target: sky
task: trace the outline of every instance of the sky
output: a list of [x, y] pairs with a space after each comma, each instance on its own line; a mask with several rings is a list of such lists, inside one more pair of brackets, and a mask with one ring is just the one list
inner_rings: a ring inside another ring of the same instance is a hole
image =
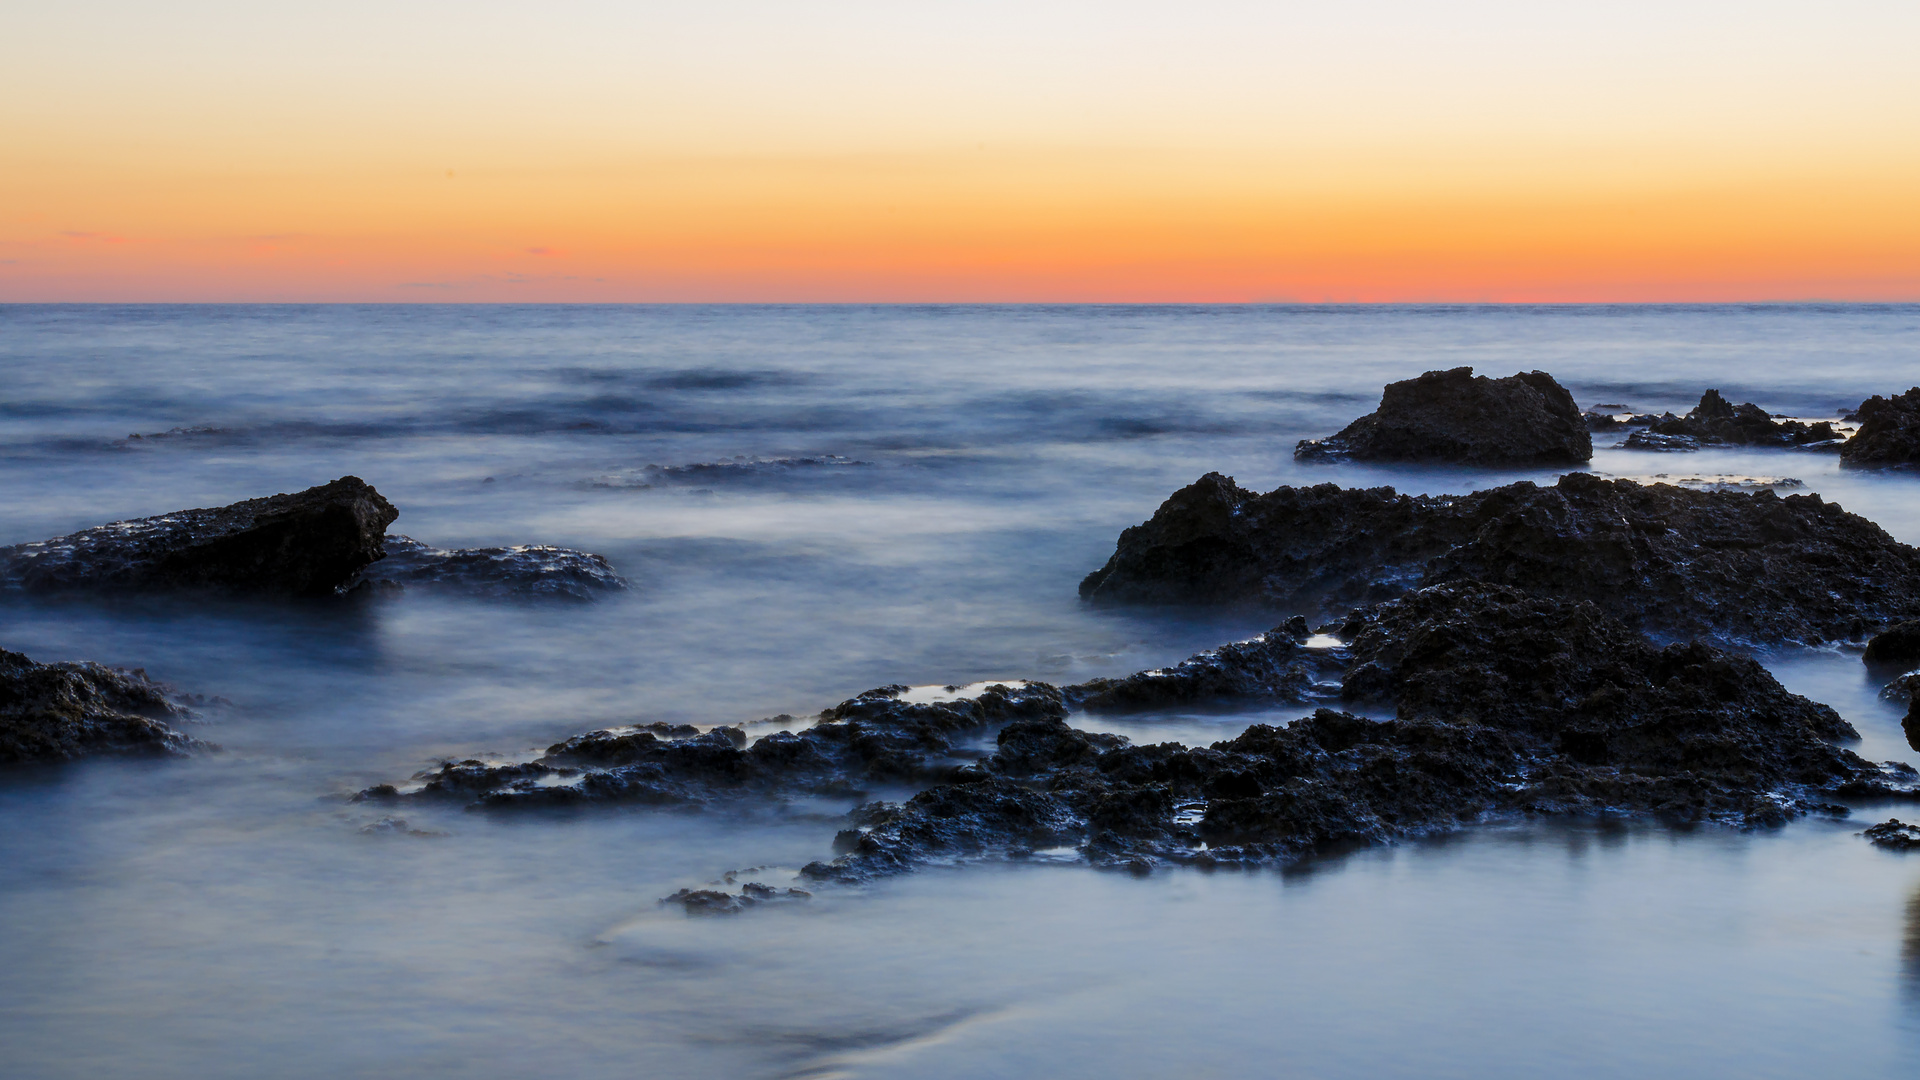
[[415, 2], [61, 0], [0, 11], [0, 301], [1502, 302], [1920, 300], [1920, 5], [1908, 0], [1581, 2], [1354, 0], [1336, 3], [938, 0]]

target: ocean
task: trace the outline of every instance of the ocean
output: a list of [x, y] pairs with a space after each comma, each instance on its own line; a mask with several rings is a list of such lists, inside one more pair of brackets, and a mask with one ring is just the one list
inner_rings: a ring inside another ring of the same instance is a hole
[[[1110, 874], [1071, 861], [945, 866], [729, 918], [694, 918], [658, 899], [743, 867], [776, 884], [829, 851], [845, 802], [737, 814], [620, 807], [502, 816], [408, 805], [413, 835], [360, 832], [389, 811], [345, 798], [457, 756], [519, 756], [594, 727], [658, 720], [708, 725], [807, 715], [875, 686], [1124, 675], [1267, 629], [1285, 612], [1086, 607], [1075, 588], [1170, 492], [1213, 470], [1253, 489], [1323, 482], [1440, 493], [1554, 478], [1555, 470], [1296, 463], [1291, 447], [1373, 409], [1384, 383], [1438, 368], [1550, 371], [1582, 404], [1684, 413], [1707, 387], [1778, 413], [1821, 419], [1920, 382], [1920, 305], [1233, 307], [939, 306], [8, 306], [0, 308], [0, 544], [362, 476], [402, 511], [392, 530], [441, 547], [547, 543], [605, 554], [632, 588], [584, 606], [407, 593], [363, 604], [0, 598], [0, 648], [129, 667], [214, 699], [188, 732], [223, 749], [184, 760], [98, 760], [0, 773], [0, 1064], [7, 1077], [1242, 1077], [1910, 1077], [1920, 1071], [1920, 858], [1879, 851], [1855, 835], [1887, 808], [1756, 832], [1564, 821], [1498, 824], [1278, 870]], [[1836, 455], [1775, 449], [1634, 453], [1600, 432], [1590, 469], [1613, 477], [1787, 479], [1920, 544], [1920, 473], [1842, 469]], [[1789, 688], [1833, 706], [1861, 731], [1864, 757], [1920, 763], [1854, 652], [1779, 648], [1760, 657]], [[1305, 710], [1260, 708], [1074, 721], [1150, 741], [1210, 742]]]

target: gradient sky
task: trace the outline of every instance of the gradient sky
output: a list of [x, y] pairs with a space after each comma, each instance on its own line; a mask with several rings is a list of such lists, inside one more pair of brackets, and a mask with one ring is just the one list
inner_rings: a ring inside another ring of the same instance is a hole
[[12, 4], [0, 18], [0, 300], [1203, 301], [1920, 299], [1920, 5], [1911, 0], [1549, 3], [1508, 0], [1287, 2], [742, 2], [272, 2], [67, 0]]

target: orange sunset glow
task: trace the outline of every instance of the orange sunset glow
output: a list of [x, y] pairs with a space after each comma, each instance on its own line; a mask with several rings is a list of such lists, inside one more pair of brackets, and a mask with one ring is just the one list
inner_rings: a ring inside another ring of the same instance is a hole
[[695, 14], [663, 6], [570, 3], [533, 13], [505, 5], [345, 5], [307, 14], [198, 2], [161, 16], [132, 5], [94, 2], [18, 15], [0, 48], [0, 300], [767, 301], [1679, 301], [1920, 299], [1920, 66], [1909, 61], [1920, 15], [1900, 4], [1592, 6], [1547, 14], [1519, 4], [1304, 6], [1211, 3], [1177, 18], [1151, 5], [719, 5]]

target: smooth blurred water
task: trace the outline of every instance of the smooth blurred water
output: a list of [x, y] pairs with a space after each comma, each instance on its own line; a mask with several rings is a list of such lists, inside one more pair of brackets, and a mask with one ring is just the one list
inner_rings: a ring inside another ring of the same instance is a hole
[[[1552, 472], [1295, 465], [1290, 447], [1371, 409], [1383, 383], [1437, 367], [1551, 371], [1584, 403], [1685, 411], [1709, 385], [1774, 411], [1820, 417], [1920, 382], [1920, 307], [1450, 308], [17, 307], [0, 307], [0, 543], [362, 475], [402, 509], [394, 529], [440, 545], [552, 542], [606, 553], [637, 588], [593, 607], [542, 607], [415, 595], [353, 608], [172, 602], [0, 602], [0, 645], [43, 659], [96, 658], [231, 700], [194, 732], [226, 750], [184, 762], [90, 762], [0, 778], [0, 1072], [10, 1076], [1211, 1076], [1910, 1076], [1920, 1064], [1920, 861], [1876, 851], [1853, 834], [1888, 808], [1758, 835], [1545, 823], [1348, 857], [1289, 874], [1165, 872], [1140, 881], [1066, 866], [946, 869], [731, 920], [690, 920], [655, 899], [749, 865], [774, 882], [827, 851], [841, 806], [794, 807], [745, 819], [624, 809], [510, 819], [408, 807], [426, 837], [360, 835], [378, 814], [338, 798], [454, 754], [523, 752], [597, 725], [655, 719], [717, 724], [815, 710], [875, 685], [1125, 674], [1268, 626], [1271, 614], [1084, 609], [1074, 588], [1169, 492], [1214, 469], [1257, 489], [1308, 481], [1454, 492]], [[1599, 437], [1598, 473], [1783, 475], [1920, 542], [1920, 475], [1842, 470], [1834, 456], [1778, 450], [1634, 455]], [[1914, 758], [1855, 656], [1839, 650], [1765, 656], [1789, 687], [1834, 705], [1860, 728], [1868, 756]], [[1223, 739], [1271, 713], [1138, 718], [1112, 728], [1136, 738]], [[751, 462], [832, 455], [848, 460], [788, 467]]]

